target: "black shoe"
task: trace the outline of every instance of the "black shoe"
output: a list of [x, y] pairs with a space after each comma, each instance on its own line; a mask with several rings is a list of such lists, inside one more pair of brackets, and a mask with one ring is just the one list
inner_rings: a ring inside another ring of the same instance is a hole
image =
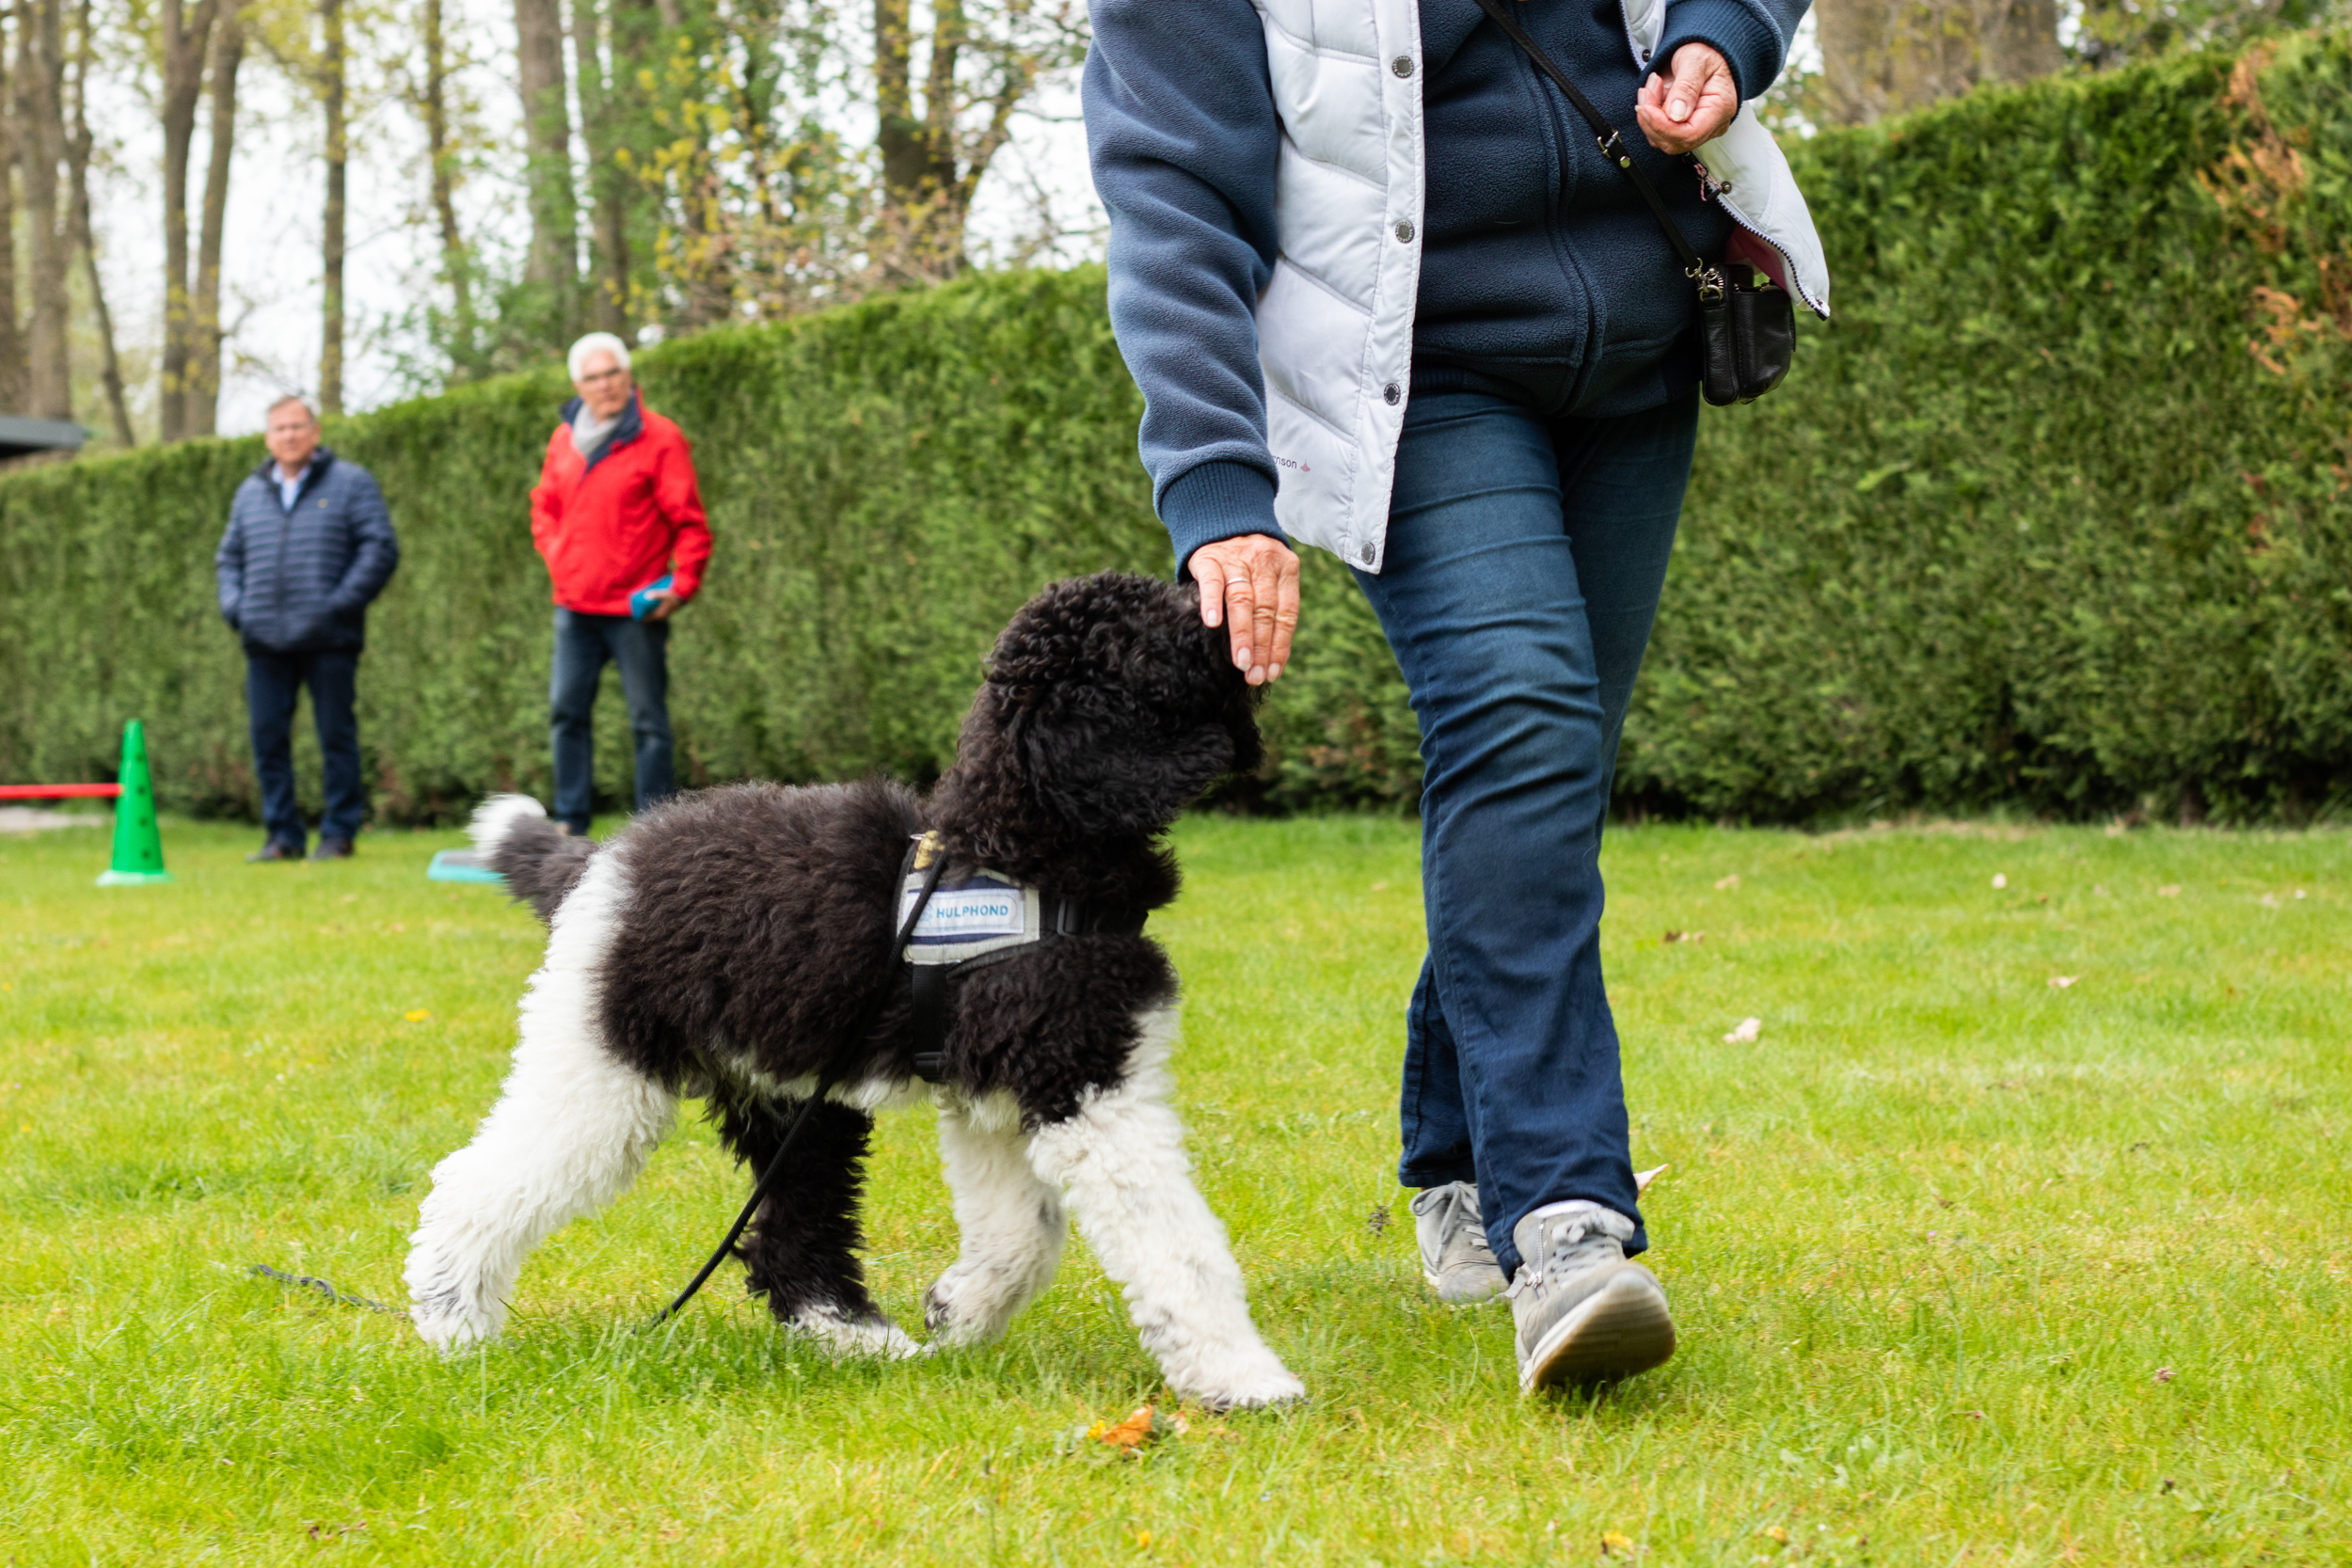
[[355, 854], [352, 840], [323, 836], [309, 857], [314, 861], [323, 861], [350, 858]]
[[297, 842], [273, 840], [259, 850], [249, 854], [246, 858], [248, 863], [299, 861], [304, 858], [303, 846]]

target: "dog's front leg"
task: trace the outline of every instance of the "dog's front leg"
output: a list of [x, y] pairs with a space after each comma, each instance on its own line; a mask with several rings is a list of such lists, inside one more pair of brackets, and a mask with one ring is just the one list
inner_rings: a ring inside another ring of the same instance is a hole
[[603, 1043], [594, 1006], [597, 967], [608, 952], [625, 883], [612, 856], [598, 856], [557, 913], [546, 958], [520, 1007], [520, 1036], [501, 1098], [470, 1143], [437, 1165], [404, 1273], [415, 1303], [410, 1315], [421, 1336], [438, 1348], [454, 1349], [498, 1334], [512, 1289], [527, 1251], [556, 1228], [612, 1201], [631, 1183], [675, 1118], [675, 1096], [612, 1055]]
[[1068, 1193], [1082, 1233], [1108, 1275], [1122, 1285], [1144, 1347], [1156, 1358], [1174, 1391], [1219, 1409], [1279, 1403], [1303, 1396], [1304, 1386], [1264, 1344], [1251, 1320], [1240, 1272], [1221, 1226], [1192, 1181], [1180, 1122], [1167, 1102], [1170, 1085], [1164, 1064], [1176, 1027], [1172, 1009], [1148, 1017], [1124, 1081], [1089, 1096], [1073, 1117], [1041, 1128], [1029, 1141], [1029, 1161], [1041, 1179]]
[[1057, 1189], [1041, 1180], [1025, 1153], [1018, 1106], [1004, 1097], [993, 1098], [977, 1105], [953, 1096], [941, 1106], [938, 1128], [941, 1154], [961, 1235], [961, 1256], [928, 1291], [925, 1301], [927, 1324], [944, 1343], [977, 1344], [1000, 1338], [1012, 1317], [1049, 1284], [1057, 1266], [1068, 1227]]

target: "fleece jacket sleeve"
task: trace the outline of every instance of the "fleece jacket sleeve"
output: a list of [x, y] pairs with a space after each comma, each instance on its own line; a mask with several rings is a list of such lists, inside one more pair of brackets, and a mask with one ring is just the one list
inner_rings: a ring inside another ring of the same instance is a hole
[[1731, 68], [1742, 103], [1762, 95], [1777, 78], [1799, 23], [1809, 7], [1809, 0], [1670, 0], [1661, 42], [1652, 60], [1653, 72], [1665, 71], [1681, 43], [1695, 41], [1707, 43], [1722, 54]]
[[1257, 349], [1255, 303], [1271, 277], [1277, 247], [1275, 173], [1279, 139], [1262, 22], [1248, 0], [1091, 0], [1092, 44], [1083, 76], [1083, 103], [1094, 183], [1110, 217], [1108, 306], [1118, 343], [1146, 403], [1138, 444], [1159, 515], [1171, 533], [1180, 576], [1194, 549], [1216, 540], [1256, 532], [1281, 537], [1272, 512], [1278, 472], [1266, 446], [1265, 397]]

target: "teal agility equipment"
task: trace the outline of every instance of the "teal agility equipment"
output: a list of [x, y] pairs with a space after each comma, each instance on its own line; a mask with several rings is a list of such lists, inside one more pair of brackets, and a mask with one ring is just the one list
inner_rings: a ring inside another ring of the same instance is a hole
[[443, 850], [434, 855], [428, 868], [428, 879], [436, 881], [481, 883], [503, 885], [504, 878], [483, 863], [478, 853], [470, 850]]

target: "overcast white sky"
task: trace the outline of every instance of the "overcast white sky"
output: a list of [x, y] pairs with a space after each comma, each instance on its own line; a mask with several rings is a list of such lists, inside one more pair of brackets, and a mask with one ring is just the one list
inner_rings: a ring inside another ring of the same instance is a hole
[[[240, 117], [224, 252], [224, 315], [232, 326], [218, 425], [227, 436], [259, 431], [268, 402], [286, 391], [315, 391], [320, 334], [319, 244], [324, 196], [321, 114], [265, 56], [249, 55], [240, 77]], [[348, 188], [346, 409], [360, 410], [399, 397], [398, 353], [418, 346], [400, 332], [400, 318], [434, 293], [431, 265], [437, 240], [430, 222], [422, 130], [402, 103], [363, 104], [355, 116]], [[111, 140], [111, 166], [97, 177], [93, 194], [107, 294], [130, 373], [151, 364], [160, 343], [162, 255], [159, 135], [151, 106], [126, 90], [93, 115], [102, 142]], [[1043, 190], [1057, 229], [1071, 231], [1055, 259], [1066, 264], [1099, 256], [1102, 217], [1087, 174], [1073, 86], [1043, 97], [985, 178], [975, 205], [974, 234], [982, 249], [1035, 228], [1036, 191]], [[511, 150], [520, 108], [514, 89], [512, 9], [503, 0], [455, 0], [451, 26], [477, 61], [465, 81], [499, 150], [492, 166], [461, 189], [461, 222], [470, 242], [520, 248], [528, 234]], [[869, 141], [870, 120], [845, 105], [843, 128]], [[200, 184], [206, 149], [199, 135], [190, 183]], [[83, 423], [103, 426], [103, 409], [80, 407]]]

